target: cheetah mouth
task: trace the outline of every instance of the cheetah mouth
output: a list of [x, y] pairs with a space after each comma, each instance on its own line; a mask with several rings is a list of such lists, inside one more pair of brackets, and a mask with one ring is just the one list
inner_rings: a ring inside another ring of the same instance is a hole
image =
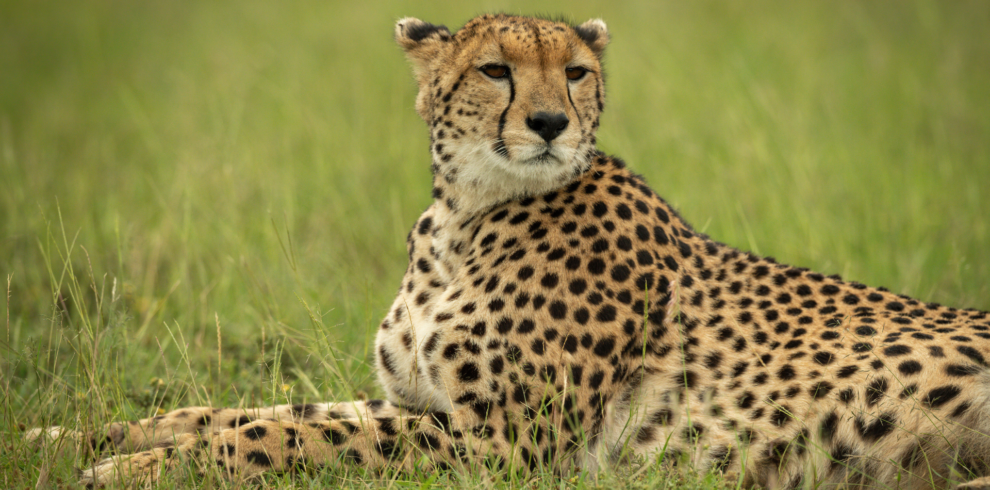
[[539, 163], [547, 162], [552, 159], [555, 160], [557, 159], [551, 152], [548, 148], [547, 150], [533, 158], [532, 161]]
[[553, 147], [548, 145], [533, 156], [524, 160], [525, 163], [535, 165], [557, 164], [563, 161], [561, 157]]

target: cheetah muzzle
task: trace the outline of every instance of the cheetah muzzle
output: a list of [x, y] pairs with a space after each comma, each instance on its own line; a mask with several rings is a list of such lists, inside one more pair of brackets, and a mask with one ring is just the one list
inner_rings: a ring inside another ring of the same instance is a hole
[[470, 471], [592, 470], [633, 457], [691, 462], [696, 468], [742, 475], [744, 485], [797, 488], [805, 484], [912, 488], [979, 487], [990, 472], [990, 420], [988, 416], [990, 329], [987, 313], [927, 304], [880, 289], [784, 265], [726, 246], [698, 233], [619, 159], [597, 152], [595, 136], [605, 101], [601, 58], [609, 36], [604, 22], [595, 19], [577, 26], [541, 19], [485, 14], [456, 32], [409, 17], [396, 23], [395, 38], [412, 63], [419, 88], [415, 108], [430, 129], [434, 201], [414, 225], [407, 240], [409, 263], [399, 291], [376, 336], [376, 366], [388, 401], [335, 402], [250, 409], [187, 408], [149, 419], [108, 426], [103, 433], [86, 435], [59, 428], [31, 431], [30, 438], [70, 437], [87, 444], [115, 446], [117, 453], [84, 473], [83, 483], [101, 485], [113, 481], [154, 481], [186, 458], [235, 478], [290, 469], [302, 464], [411, 468], [425, 459], [436, 468], [458, 467]]

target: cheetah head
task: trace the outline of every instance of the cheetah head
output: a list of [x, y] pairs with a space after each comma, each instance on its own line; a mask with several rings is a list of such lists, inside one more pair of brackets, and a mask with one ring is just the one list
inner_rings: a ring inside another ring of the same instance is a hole
[[394, 36], [413, 64], [419, 88], [415, 109], [430, 127], [435, 197], [447, 197], [447, 205], [454, 208], [471, 200], [482, 206], [546, 192], [565, 184], [586, 170], [595, 151], [595, 135], [603, 105], [604, 92], [601, 57], [609, 37], [603, 21], [595, 19], [575, 27], [556, 21], [498, 15], [486, 15], [473, 19], [453, 35], [447, 28], [409, 17], [398, 21]]

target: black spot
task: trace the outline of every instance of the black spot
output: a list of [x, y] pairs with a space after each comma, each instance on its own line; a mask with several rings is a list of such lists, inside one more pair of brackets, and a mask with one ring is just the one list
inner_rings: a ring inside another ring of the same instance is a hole
[[901, 362], [901, 364], [898, 367], [899, 372], [904, 375], [913, 375], [918, 373], [922, 370], [922, 366], [919, 362], [912, 360]]
[[606, 304], [600, 308], [595, 317], [596, 321], [601, 322], [610, 322], [615, 320], [617, 312], [614, 306]]
[[597, 226], [593, 225], [589, 225], [581, 230], [580, 235], [586, 238], [589, 238], [595, 236], [599, 233]]
[[926, 395], [925, 402], [930, 408], [937, 408], [952, 400], [961, 393], [961, 389], [959, 387], [952, 385], [947, 385], [932, 390]]
[[716, 369], [720, 364], [722, 360], [722, 354], [716, 351], [712, 351], [705, 359], [705, 366], [710, 369]]
[[550, 315], [555, 319], [561, 320], [565, 318], [567, 313], [567, 308], [564, 302], [560, 301], [554, 301], [550, 303], [549, 308]]
[[524, 281], [532, 277], [535, 271], [532, 267], [528, 266], [524, 266], [517, 272], [517, 278], [522, 281]]
[[951, 417], [959, 417], [965, 414], [965, 412], [969, 410], [970, 406], [969, 402], [962, 402], [957, 408], [952, 411]]
[[627, 266], [620, 264], [613, 267], [611, 274], [612, 279], [618, 282], [623, 282], [628, 279], [631, 271]]
[[837, 372], [836, 376], [841, 379], [842, 378], [846, 378], [850, 377], [859, 372], [859, 367], [855, 365], [852, 365], [843, 367]]
[[468, 362], [461, 366], [461, 367], [458, 371], [458, 379], [463, 382], [474, 382], [480, 378], [480, 372], [478, 366], [472, 362]]
[[837, 467], [846, 466], [848, 461], [853, 457], [856, 456], [856, 452], [850, 447], [844, 444], [839, 444], [833, 448], [830, 454], [833, 467]]
[[596, 390], [600, 386], [604, 379], [605, 373], [602, 371], [596, 371], [589, 379], [589, 386], [592, 390]]
[[893, 357], [908, 354], [912, 351], [908, 345], [898, 345], [894, 345], [884, 348], [884, 354], [888, 356]]
[[901, 399], [905, 399], [914, 395], [918, 390], [918, 384], [912, 384], [905, 387], [903, 391], [897, 396]]
[[670, 255], [666, 255], [663, 260], [665, 265], [673, 272], [677, 272], [679, 267], [676, 260]]
[[851, 402], [855, 399], [855, 393], [852, 387], [839, 392], [838, 396], [839, 400], [847, 404]]
[[254, 427], [244, 428], [243, 435], [249, 439], [254, 440], [258, 440], [262, 438], [267, 434], [267, 430], [263, 426], [259, 425]]
[[447, 345], [444, 349], [442, 354], [444, 358], [448, 360], [452, 360], [456, 359], [460, 348], [459, 344], [452, 344]]
[[418, 229], [418, 233], [422, 235], [426, 234], [431, 230], [432, 226], [432, 218], [428, 216], [422, 219], [419, 224]]
[[673, 381], [679, 385], [684, 386], [690, 389], [694, 387], [697, 378], [696, 374], [692, 371], [688, 370], [681, 373], [677, 373], [673, 375]]
[[499, 298], [496, 298], [489, 302], [488, 307], [491, 312], [495, 312], [500, 311], [504, 308], [505, 304], [503, 300]]
[[360, 453], [356, 449], [350, 448], [345, 451], [343, 455], [343, 459], [347, 462], [354, 465], [359, 465], [363, 463], [363, 459]]
[[788, 342], [784, 345], [784, 348], [790, 350], [790, 349], [794, 349], [803, 345], [803, 340], [799, 339], [795, 339]]
[[419, 258], [416, 264], [418, 269], [422, 272], [424, 273], [428, 273], [432, 270], [428, 262], [423, 258]]
[[946, 366], [946, 373], [950, 376], [957, 377], [970, 376], [975, 375], [983, 371], [983, 368], [973, 365], [966, 365], [950, 364]]
[[608, 357], [614, 349], [615, 343], [615, 339], [612, 337], [608, 337], [603, 339], [602, 339], [595, 345], [594, 349], [594, 353], [600, 357]]
[[632, 218], [632, 212], [630, 208], [624, 203], [620, 203], [616, 208], [616, 213], [620, 218], [624, 220], [628, 220]]
[[737, 406], [743, 409], [747, 409], [751, 408], [756, 399], [754, 395], [748, 391], [744, 391], [737, 399]]
[[528, 319], [523, 319], [519, 324], [516, 330], [518, 334], [527, 334], [531, 332], [535, 329], [535, 323]]
[[538, 355], [542, 355], [545, 351], [545, 340], [537, 338], [533, 342], [531, 346], [531, 350]]
[[388, 418], [375, 418], [376, 422], [378, 422], [379, 428], [382, 432], [389, 436], [394, 436], [398, 435], [398, 432], [394, 426], [392, 419]]
[[981, 353], [972, 347], [968, 346], [957, 346], [957, 351], [969, 358], [975, 362], [983, 366], [987, 366], [985, 360]]
[[557, 286], [559, 279], [557, 275], [552, 273], [547, 273], [541, 280], [541, 284], [544, 288], [551, 289]]
[[819, 434], [823, 443], [830, 443], [838, 429], [839, 418], [835, 411], [828, 414], [822, 421], [819, 428]]
[[777, 426], [781, 427], [787, 424], [791, 419], [789, 412], [789, 407], [783, 405], [775, 407], [774, 413], [772, 411], [770, 418], [772, 423]]
[[424, 432], [416, 433], [415, 439], [417, 444], [418, 445], [425, 450], [429, 451], [432, 450], [436, 450], [440, 448], [440, 443], [439, 439], [434, 436]]
[[888, 389], [888, 382], [886, 378], [881, 377], [881, 378], [876, 379], [868, 385], [866, 390], [867, 406], [871, 407], [880, 401]]
[[596, 275], [600, 275], [604, 273], [606, 268], [605, 262], [600, 259], [597, 258], [590, 260], [587, 267], [589, 272]]
[[788, 380], [793, 379], [796, 375], [796, 373], [792, 366], [788, 364], [783, 366], [778, 373], [778, 377], [782, 380]]
[[827, 381], [820, 381], [811, 391], [812, 395], [814, 399], [818, 399], [822, 398], [826, 396], [831, 392], [834, 387], [832, 384]]
[[749, 365], [749, 363], [745, 361], [738, 361], [733, 367], [731, 376], [734, 378], [740, 376], [745, 373]]
[[496, 324], [496, 330], [501, 334], [505, 334], [509, 332], [513, 326], [513, 320], [507, 317], [502, 317]]
[[397, 458], [400, 454], [400, 446], [391, 441], [387, 440], [380, 440], [375, 441], [375, 448], [380, 454], [388, 459], [392, 459]]
[[705, 429], [702, 425], [695, 423], [684, 428], [682, 435], [683, 438], [687, 441], [695, 443], [698, 441], [704, 432]]
[[313, 404], [297, 404], [292, 406], [292, 411], [294, 415], [301, 418], [305, 418], [316, 414], [318, 410], [317, 406]]
[[264, 451], [249, 451], [245, 456], [248, 462], [262, 466], [272, 466], [272, 461], [269, 456]]
[[582, 307], [574, 312], [574, 318], [579, 324], [583, 325], [587, 323], [590, 318], [590, 314], [588, 310]]
[[874, 442], [893, 431], [896, 423], [896, 419], [893, 413], [888, 412], [880, 415], [870, 424], [866, 424], [862, 417], [856, 417], [854, 424], [861, 437], [868, 442]]
[[824, 366], [832, 363], [834, 357], [831, 352], [822, 351], [816, 352], [813, 357], [813, 360], [817, 363]]

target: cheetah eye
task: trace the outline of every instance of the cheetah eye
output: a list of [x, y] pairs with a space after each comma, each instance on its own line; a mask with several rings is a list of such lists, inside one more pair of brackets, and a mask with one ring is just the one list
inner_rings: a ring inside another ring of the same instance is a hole
[[481, 67], [480, 70], [488, 76], [497, 79], [506, 77], [509, 73], [509, 67], [502, 65], [489, 64]]
[[579, 67], [570, 67], [565, 69], [565, 74], [568, 80], [573, 81], [580, 80], [587, 73], [586, 69]]

